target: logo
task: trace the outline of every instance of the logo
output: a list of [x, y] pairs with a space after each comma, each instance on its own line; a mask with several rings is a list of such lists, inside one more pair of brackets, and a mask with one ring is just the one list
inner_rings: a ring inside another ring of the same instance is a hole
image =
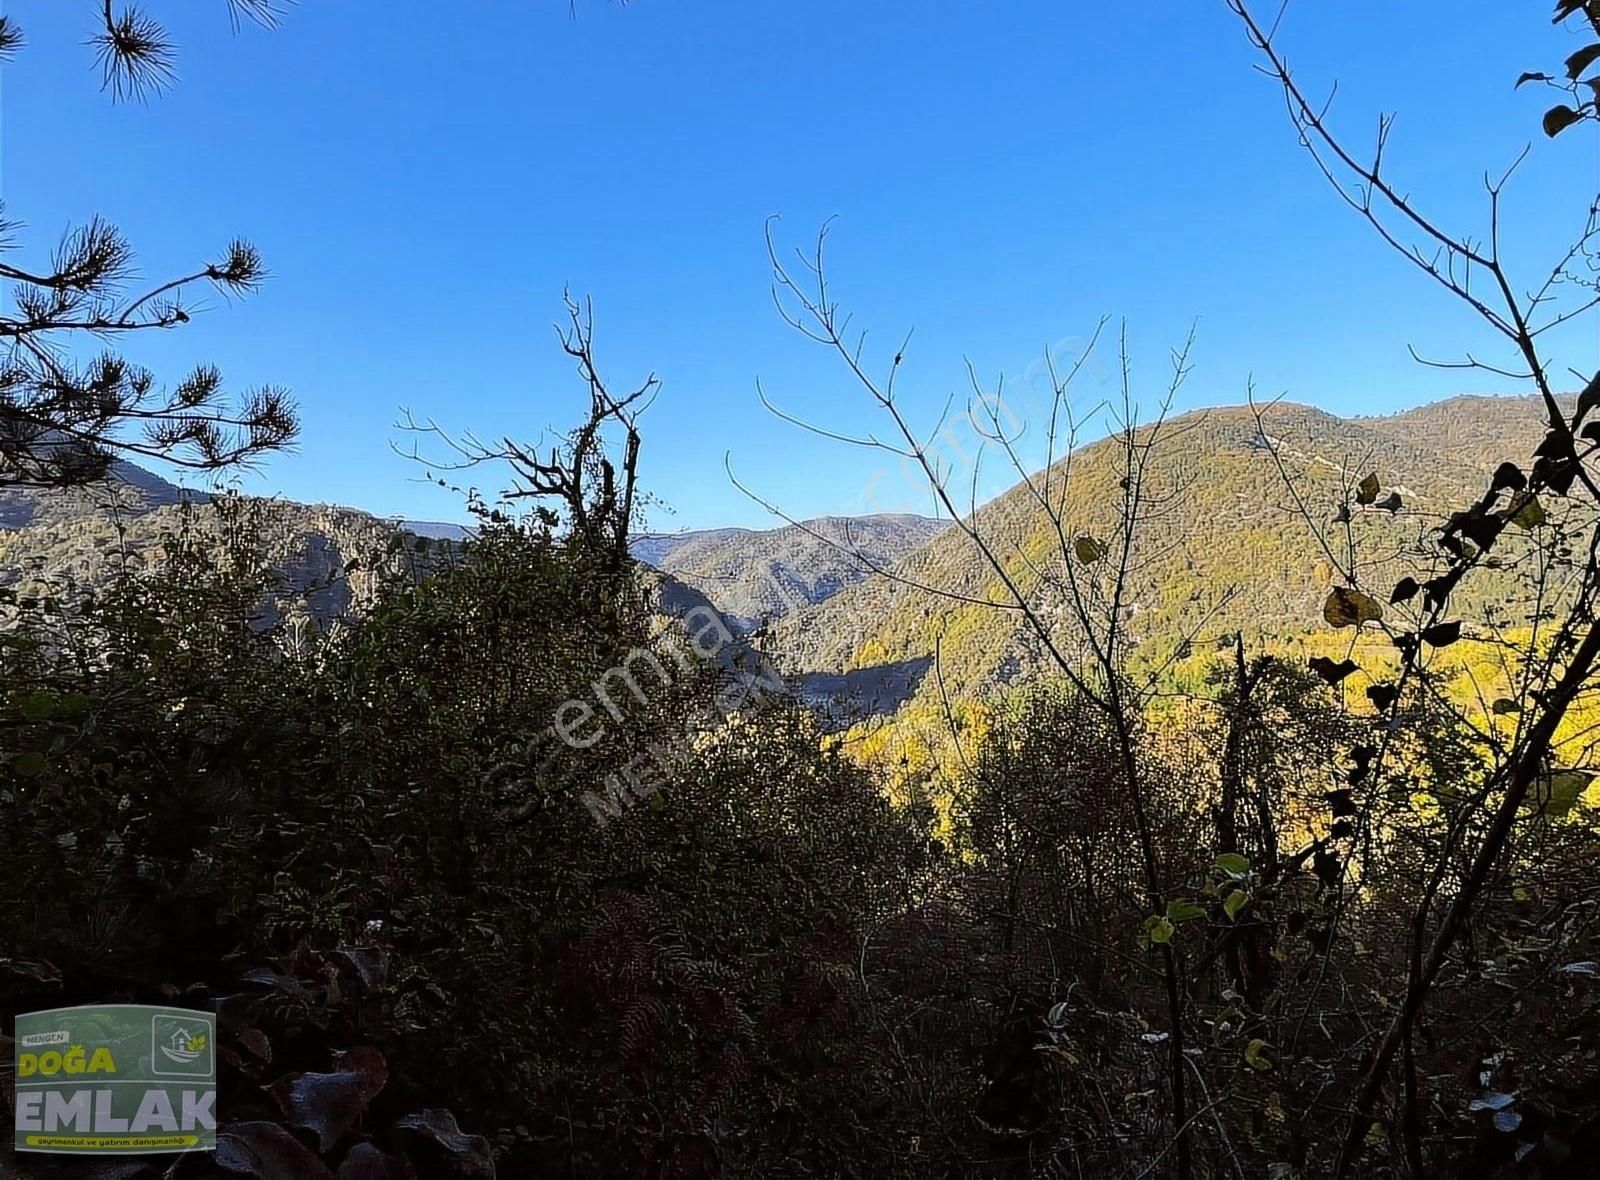
[[215, 1016], [209, 1012], [136, 1005], [99, 1005], [20, 1014], [16, 1018], [15, 1145], [16, 1151], [79, 1155], [163, 1154], [216, 1149]]
[[152, 1057], [154, 1073], [184, 1076], [207, 1076], [213, 1071], [208, 1050], [210, 1042], [207, 1032], [208, 1024], [167, 1015], [152, 1016]]

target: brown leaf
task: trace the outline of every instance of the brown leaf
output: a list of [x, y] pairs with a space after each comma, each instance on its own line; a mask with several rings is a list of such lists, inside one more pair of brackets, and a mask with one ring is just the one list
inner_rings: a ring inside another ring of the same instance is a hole
[[1388, 683], [1370, 685], [1366, 691], [1367, 697], [1379, 711], [1386, 711], [1393, 703], [1398, 695], [1398, 688], [1394, 684]]
[[1328, 657], [1318, 656], [1308, 660], [1309, 667], [1328, 684], [1335, 685], [1359, 669], [1359, 665], [1348, 659], [1336, 663]]
[[1356, 500], [1359, 505], [1370, 505], [1375, 501], [1380, 489], [1380, 484], [1376, 473], [1370, 473], [1357, 484]]
[[283, 1127], [264, 1121], [235, 1123], [219, 1130], [214, 1158], [218, 1165], [230, 1171], [266, 1180], [333, 1180], [330, 1171], [315, 1155]]
[[1591, 44], [1576, 51], [1567, 58], [1565, 63], [1568, 79], [1576, 81], [1586, 68], [1600, 58], [1600, 44]]
[[363, 1091], [369, 1102], [383, 1089], [388, 1077], [387, 1061], [379, 1050], [369, 1045], [357, 1045], [348, 1051], [335, 1054], [335, 1068], [342, 1072], [353, 1072], [361, 1076]]
[[495, 1175], [494, 1163], [487, 1139], [462, 1132], [458, 1127], [452, 1113], [446, 1109], [429, 1109], [402, 1118], [396, 1124], [397, 1129], [416, 1132], [450, 1154], [459, 1170], [466, 1175], [493, 1179]]
[[292, 1125], [314, 1132], [323, 1151], [327, 1150], [348, 1132], [383, 1086], [388, 1071], [381, 1054], [368, 1046], [344, 1055], [340, 1065], [353, 1064], [355, 1068], [343, 1068], [333, 1073], [303, 1073], [283, 1078], [270, 1087], [270, 1092]]
[[1461, 633], [1461, 623], [1458, 619], [1426, 628], [1421, 633], [1422, 640], [1435, 648], [1447, 646], [1459, 640]]
[[249, 1028], [238, 1035], [241, 1045], [263, 1061], [270, 1063], [272, 1059], [272, 1050], [270, 1042], [267, 1037], [259, 1028]]
[[1570, 126], [1580, 121], [1583, 117], [1580, 112], [1564, 104], [1558, 104], [1547, 111], [1543, 118], [1543, 128], [1548, 137], [1554, 137]]

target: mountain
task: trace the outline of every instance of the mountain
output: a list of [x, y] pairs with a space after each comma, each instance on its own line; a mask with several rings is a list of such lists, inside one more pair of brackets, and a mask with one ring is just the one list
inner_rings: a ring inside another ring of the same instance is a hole
[[[132, 463], [117, 462], [106, 481], [84, 488], [65, 490], [0, 489], [0, 589], [11, 588], [41, 597], [66, 596], [104, 584], [125, 562], [138, 569], [161, 561], [167, 540], [186, 527], [219, 536], [222, 526], [216, 515], [191, 511], [216, 499], [208, 493], [180, 487]], [[276, 620], [280, 609], [302, 610], [322, 625], [370, 599], [381, 570], [401, 560], [424, 569], [432, 558], [417, 555], [409, 544], [398, 558], [391, 544], [398, 534], [452, 544], [471, 538], [472, 529], [451, 523], [384, 519], [354, 508], [241, 497], [236, 506], [240, 526], [255, 533], [288, 592], [263, 605], [262, 624]], [[645, 583], [661, 623], [683, 618], [698, 608], [717, 610], [701, 591], [663, 572], [653, 572]], [[726, 665], [756, 668], [760, 659], [743, 641], [729, 646], [721, 657]], [[717, 612], [730, 632], [739, 633], [739, 623]]]
[[[190, 527], [219, 537], [223, 526], [216, 513], [193, 513], [193, 508], [218, 499], [208, 493], [181, 488], [134, 464], [118, 462], [105, 482], [74, 490], [0, 490], [0, 588], [39, 589], [39, 596], [66, 596], [101, 585], [124, 564], [136, 569], [159, 562], [169, 538]], [[373, 589], [390, 541], [401, 527], [356, 509], [241, 497], [237, 525], [254, 533], [291, 593], [263, 606], [263, 620], [269, 622], [279, 608], [302, 611], [324, 623], [364, 600]]]
[[[1191, 632], [1199, 641], [1239, 628], [1253, 635], [1303, 634], [1322, 627], [1321, 604], [1336, 576], [1334, 566], [1295, 510], [1252, 409], [1228, 407], [1186, 413], [1165, 423], [1150, 460], [1151, 517], [1141, 534], [1125, 599], [1127, 632], [1149, 658], [1165, 658]], [[928, 682], [907, 683], [906, 670], [930, 667], [937, 647], [946, 692], [960, 698], [1028, 678], [1046, 667], [1041, 645], [1016, 612], [982, 604], [1009, 600], [1001, 581], [962, 529], [950, 528], [897, 562], [889, 576], [860, 581], [811, 609], [780, 620], [769, 647], [786, 673], [854, 677], [856, 689], [895, 703], [936, 691]], [[1364, 584], [1387, 588], [1406, 570], [1399, 557], [1445, 514], [1481, 494], [1488, 474], [1505, 458], [1526, 457], [1542, 435], [1542, 404], [1524, 397], [1461, 397], [1382, 417], [1342, 418], [1309, 406], [1282, 403], [1265, 411], [1265, 430], [1281, 452], [1315, 521], [1330, 522], [1341, 500], [1340, 487], [1375, 471], [1386, 495], [1396, 491], [1404, 504], [1398, 512], [1358, 508], [1351, 528], [1362, 553], [1376, 562], [1363, 570]], [[970, 523], [994, 544], [1010, 575], [1030, 594], [1040, 590], [1040, 572], [1060, 567], [1062, 542], [1031, 487], [1023, 483], [978, 509]], [[1122, 471], [1120, 445], [1104, 439], [1083, 447], [1051, 469], [1052, 499], [1070, 476], [1065, 503], [1065, 538], [1113, 536]], [[1056, 639], [1067, 644], [1077, 638], [1063, 594], [1046, 587], [1036, 597]], [[1475, 581], [1479, 597], [1504, 593], [1504, 575]], [[1327, 530], [1337, 552], [1343, 530]]]
[[702, 592], [744, 631], [806, 609], [872, 577], [872, 568], [892, 565], [945, 530], [949, 522], [908, 514], [884, 514], [856, 518], [828, 517], [771, 530], [731, 528], [672, 534], [643, 534], [630, 541], [634, 557]]
[[0, 531], [14, 531], [36, 525], [73, 519], [92, 512], [120, 510], [136, 515], [179, 503], [186, 498], [201, 501], [207, 498], [204, 493], [182, 489], [157, 475], [126, 461], [119, 460], [112, 465], [107, 481], [89, 488], [67, 491], [0, 488]]
[[[1147, 484], [1156, 504], [1140, 538], [1125, 601], [1126, 631], [1146, 660], [1165, 659], [1187, 635], [1201, 642], [1237, 628], [1252, 636], [1302, 636], [1321, 627], [1321, 605], [1337, 571], [1292, 504], [1268, 447], [1269, 437], [1295, 475], [1303, 502], [1337, 547], [1344, 531], [1327, 529], [1346, 486], [1370, 472], [1403, 502], [1398, 512], [1358, 508], [1351, 534], [1374, 563], [1363, 570], [1364, 584], [1382, 589], [1403, 572], [1402, 555], [1447, 513], [1477, 496], [1502, 458], [1527, 456], [1543, 432], [1543, 407], [1535, 397], [1460, 396], [1392, 415], [1343, 418], [1309, 406], [1280, 403], [1265, 412], [1266, 437], [1249, 407], [1225, 407], [1188, 413], [1166, 422], [1152, 455]], [[708, 604], [799, 685], [804, 697], [837, 722], [894, 711], [913, 697], [931, 699], [935, 652], [945, 689], [954, 698], [977, 695], [1048, 671], [1039, 642], [1012, 611], [982, 605], [1007, 599], [1003, 586], [962, 529], [918, 515], [832, 517], [772, 530], [728, 529], [636, 536], [632, 553], [657, 571], [658, 612], [666, 619]], [[89, 586], [104, 580], [113, 563], [158, 561], [165, 538], [185, 524], [190, 505], [208, 499], [130, 464], [119, 464], [112, 482], [72, 492], [0, 491], [0, 588], [41, 581]], [[352, 508], [244, 499], [250, 518], [289, 587], [316, 588], [308, 610], [320, 622], [361, 603], [371, 590], [397, 533], [457, 540], [467, 533], [458, 526], [384, 520]], [[980, 507], [969, 523], [991, 539], [1012, 578], [1033, 594], [1039, 573], [1061, 560], [1061, 539], [1036, 500], [1039, 476]], [[1054, 495], [1069, 475], [1064, 536], [1110, 538], [1115, 521], [1122, 451], [1104, 439], [1081, 448], [1049, 473]], [[1071, 644], [1077, 631], [1062, 596], [1047, 589], [1035, 596], [1057, 639]], [[1465, 611], [1510, 591], [1510, 576], [1485, 570], [1457, 600]], [[210, 513], [194, 518], [215, 530]]]
[[407, 532], [419, 537], [450, 542], [460, 542], [469, 539], [474, 531], [471, 527], [450, 522], [421, 521], [401, 518], [394, 522]]

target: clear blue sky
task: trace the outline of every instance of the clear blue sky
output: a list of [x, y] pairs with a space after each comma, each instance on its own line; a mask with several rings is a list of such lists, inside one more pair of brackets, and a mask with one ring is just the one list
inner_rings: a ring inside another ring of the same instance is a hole
[[[1380, 413], [1486, 383], [1415, 366], [1405, 345], [1444, 355], [1485, 342], [1468, 317], [1391, 255], [1336, 201], [1293, 142], [1279, 99], [1220, 0], [1153, 0], [1137, 5], [834, 0], [579, 0], [575, 15], [564, 0], [303, 0], [274, 32], [230, 31], [223, 0], [146, 0], [180, 44], [179, 87], [148, 105], [114, 105], [95, 86], [89, 0], [2, 0], [29, 38], [17, 60], [1, 69], [0, 191], [37, 251], [70, 223], [101, 213], [129, 234], [150, 277], [182, 269], [238, 232], [259, 244], [274, 275], [265, 291], [136, 350], [163, 373], [213, 359], [234, 383], [278, 382], [293, 388], [306, 417], [299, 453], [274, 460], [247, 488], [419, 517], [460, 518], [459, 504], [390, 451], [399, 406], [458, 429], [531, 438], [574, 419], [582, 395], [551, 335], [564, 286], [596, 300], [602, 365], [618, 386], [655, 370], [666, 387], [647, 419], [645, 481], [672, 511], [653, 509], [655, 528], [775, 523], [727, 483], [722, 460], [797, 516], [859, 510], [879, 458], [799, 433], [760, 408], [756, 379], [777, 402], [840, 430], [880, 426], [836, 363], [784, 326], [771, 307], [762, 223], [779, 213], [783, 240], [802, 244], [832, 215], [835, 292], [885, 348], [916, 327], [902, 395], [911, 415], [929, 425], [971, 361], [986, 375], [1021, 373], [1046, 345], [1086, 334], [1102, 314], [1127, 318], [1142, 388], [1154, 395], [1171, 346], [1198, 320], [1197, 365], [1185, 406], [1242, 401], [1245, 381], [1344, 413]], [[1482, 231], [1481, 176], [1534, 140], [1534, 153], [1510, 197], [1508, 249], [1542, 260], [1594, 193], [1594, 137], [1578, 131], [1550, 144], [1537, 132], [1546, 94], [1510, 88], [1522, 69], [1557, 69], [1577, 38], [1548, 24], [1549, 0], [1462, 0], [1442, 20], [1438, 6], [1375, 0], [1293, 0], [1281, 37], [1294, 66], [1314, 93], [1339, 80], [1336, 121], [1361, 142], [1382, 110], [1401, 115], [1389, 152], [1396, 177], [1450, 225]], [[878, 484], [877, 506], [919, 506], [894, 475]]]

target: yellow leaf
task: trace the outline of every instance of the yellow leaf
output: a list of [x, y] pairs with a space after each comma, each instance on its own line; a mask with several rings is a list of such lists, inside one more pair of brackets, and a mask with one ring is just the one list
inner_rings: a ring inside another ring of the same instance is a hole
[[1330, 592], [1324, 607], [1324, 619], [1333, 627], [1358, 627], [1369, 621], [1376, 621], [1382, 618], [1382, 608], [1376, 600], [1358, 590], [1344, 587], [1335, 587]]

